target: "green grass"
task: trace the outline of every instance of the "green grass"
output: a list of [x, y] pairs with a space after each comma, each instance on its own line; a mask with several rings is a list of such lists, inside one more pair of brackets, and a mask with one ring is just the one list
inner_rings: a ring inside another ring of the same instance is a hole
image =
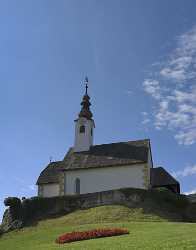
[[[185, 223], [169, 222], [160, 217], [149, 214], [145, 214], [142, 209], [131, 209], [121, 206], [105, 206], [79, 211], [55, 219], [51, 219], [40, 221], [37, 225], [3, 235], [0, 239], [0, 250], [50, 250], [65, 249], [74, 250], [78, 249], [83, 250], [101, 250], [120, 249], [124, 250], [128, 249], [159, 250], [166, 249], [170, 250], [174, 249], [178, 250], [185, 249], [196, 249], [196, 224]], [[60, 245], [54, 243], [56, 237], [62, 233], [77, 230], [85, 230], [101, 227], [121, 227], [129, 229], [130, 234], [121, 236], [89, 240]]]

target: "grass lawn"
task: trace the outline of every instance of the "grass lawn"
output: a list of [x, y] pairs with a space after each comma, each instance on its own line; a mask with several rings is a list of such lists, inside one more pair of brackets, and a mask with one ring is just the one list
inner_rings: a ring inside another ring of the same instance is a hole
[[[101, 250], [118, 249], [140, 249], [157, 250], [166, 249], [170, 250], [174, 249], [178, 250], [185, 249], [196, 249], [196, 224], [172, 222], [168, 222], [160, 218], [142, 214], [142, 210], [136, 210], [130, 209], [120, 206], [102, 206], [104, 207], [95, 208], [82, 211], [78, 211], [68, 215], [55, 219], [51, 219], [39, 222], [36, 226], [28, 227], [16, 232], [12, 232], [4, 235], [0, 238], [0, 250], [42, 250], [73, 249], [88, 250], [97, 249]], [[62, 233], [77, 230], [86, 230], [101, 227], [120, 227], [129, 229], [130, 233], [131, 234], [127, 235], [89, 240], [59, 245], [54, 242], [56, 237]]]

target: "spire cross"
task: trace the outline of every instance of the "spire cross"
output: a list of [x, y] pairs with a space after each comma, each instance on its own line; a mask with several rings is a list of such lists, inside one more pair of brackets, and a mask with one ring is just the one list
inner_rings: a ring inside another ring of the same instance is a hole
[[88, 93], [88, 77], [86, 77], [85, 80], [86, 88], [85, 86], [86, 90], [86, 96]]

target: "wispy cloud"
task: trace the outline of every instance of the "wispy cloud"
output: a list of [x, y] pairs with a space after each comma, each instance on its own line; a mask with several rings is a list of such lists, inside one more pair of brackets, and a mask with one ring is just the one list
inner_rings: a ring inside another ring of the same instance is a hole
[[188, 166], [183, 169], [172, 173], [172, 174], [175, 178], [180, 177], [185, 177], [189, 176], [194, 175], [196, 174], [196, 164], [192, 166]]
[[145, 81], [144, 79], [143, 85], [145, 92], [149, 94], [156, 99], [160, 99], [161, 98], [161, 94], [160, 92], [161, 90], [159, 85], [159, 81], [151, 79], [146, 79]]
[[133, 93], [133, 91], [129, 90], [128, 90], [124, 92], [128, 95], [132, 95]]
[[149, 123], [151, 122], [149, 121], [151, 121], [147, 112], [142, 112], [141, 114], [143, 119], [142, 120], [142, 124], [145, 125]]
[[36, 191], [36, 186], [32, 184], [27, 184], [23, 179], [16, 177], [14, 177], [14, 181], [18, 184], [17, 185], [21, 191], [26, 193], [28, 192], [32, 192]]
[[167, 59], [162, 62], [157, 63], [153, 65], [153, 69], [149, 74], [150, 77], [146, 78], [143, 83], [143, 90], [155, 100], [155, 111], [152, 116], [155, 128], [160, 130], [166, 128], [174, 132], [174, 137], [179, 144], [190, 145], [196, 142], [196, 25], [190, 30], [176, 38], [176, 47], [167, 57]]

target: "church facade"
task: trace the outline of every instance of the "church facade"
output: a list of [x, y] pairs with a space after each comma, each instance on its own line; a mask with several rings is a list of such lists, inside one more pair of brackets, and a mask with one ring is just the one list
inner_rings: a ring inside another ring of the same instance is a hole
[[86, 91], [83, 97], [81, 104], [82, 107], [77, 119], [75, 121], [75, 139], [74, 146], [70, 148], [62, 161], [52, 162], [42, 171], [37, 181], [38, 189], [38, 196], [43, 197], [48, 197], [81, 194], [91, 193], [117, 189], [124, 188], [133, 188], [148, 189], [156, 187], [165, 187], [176, 193], [180, 193], [180, 185], [163, 167], [154, 168], [153, 165], [150, 141], [149, 139], [140, 140], [97, 145], [93, 145], [93, 141], [95, 125], [90, 107], [91, 105], [88, 93], [88, 81], [86, 78]]

